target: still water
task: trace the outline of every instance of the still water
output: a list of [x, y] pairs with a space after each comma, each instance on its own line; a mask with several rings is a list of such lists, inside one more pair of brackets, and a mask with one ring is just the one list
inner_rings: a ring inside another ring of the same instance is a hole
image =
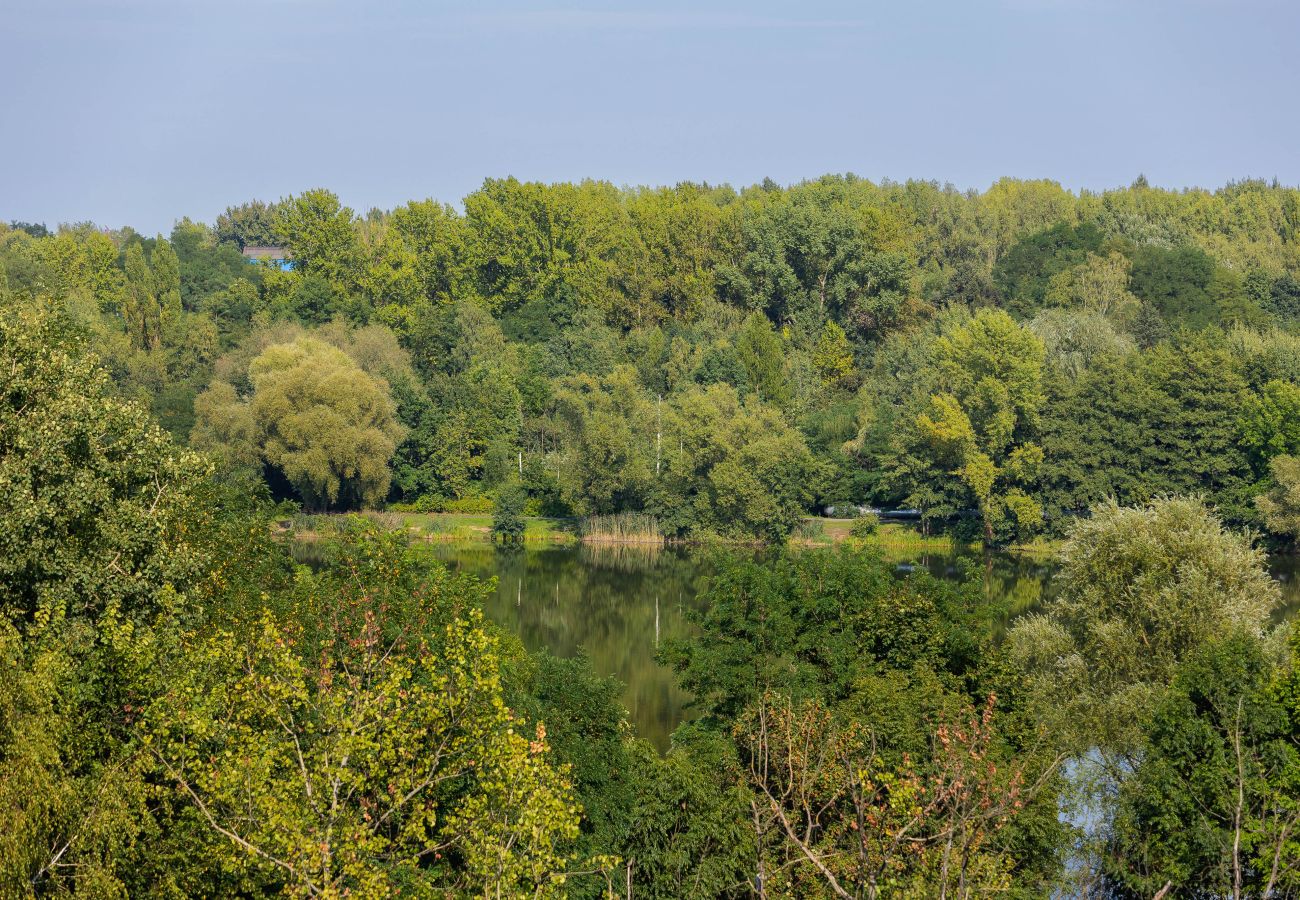
[[[500, 550], [490, 545], [432, 545], [427, 551], [454, 568], [498, 583], [485, 611], [494, 621], [518, 634], [527, 648], [567, 656], [585, 652], [598, 674], [616, 676], [624, 685], [624, 702], [638, 734], [663, 750], [676, 726], [689, 716], [688, 696], [676, 686], [672, 672], [656, 662], [656, 649], [664, 639], [690, 634], [688, 612], [701, 606], [700, 595], [711, 569], [710, 554], [683, 548], [612, 545]], [[1039, 604], [1050, 589], [1054, 565], [1008, 555], [994, 555], [990, 559], [931, 555], [899, 564], [900, 570], [925, 569], [937, 577], [954, 580], [972, 577], [983, 581], [988, 597], [1002, 601], [1007, 620]]]

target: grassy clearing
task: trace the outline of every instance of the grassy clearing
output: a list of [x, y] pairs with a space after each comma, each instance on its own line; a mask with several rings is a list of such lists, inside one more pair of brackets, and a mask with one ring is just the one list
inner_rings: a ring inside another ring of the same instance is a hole
[[[418, 539], [434, 542], [461, 543], [490, 541], [492, 516], [488, 514], [458, 513], [390, 513], [369, 514], [384, 517], [380, 521], [385, 523], [393, 517], [399, 517], [392, 527], [405, 529]], [[573, 520], [537, 517], [527, 517], [525, 521], [524, 543], [553, 544], [573, 543], [578, 539]]]
[[[892, 522], [881, 524], [870, 541], [881, 548], [887, 557], [901, 559], [928, 554], [942, 555], [982, 551], [982, 541], [962, 541], [948, 534], [923, 535], [911, 524]], [[800, 522], [790, 540], [791, 547], [827, 547], [851, 539], [851, 529], [855, 520], [809, 517]], [[1052, 538], [1038, 537], [1026, 543], [997, 548], [1000, 552], [1009, 552], [1037, 559], [1049, 559], [1059, 554], [1064, 541]]]
[[[888, 557], [910, 557], [917, 554], [948, 554], [979, 549], [979, 544], [963, 542], [945, 534], [923, 535], [910, 525], [895, 523], [882, 523], [869, 541], [880, 547]], [[800, 523], [790, 541], [792, 546], [809, 548], [833, 546], [849, 539], [854, 519], [807, 518]]]

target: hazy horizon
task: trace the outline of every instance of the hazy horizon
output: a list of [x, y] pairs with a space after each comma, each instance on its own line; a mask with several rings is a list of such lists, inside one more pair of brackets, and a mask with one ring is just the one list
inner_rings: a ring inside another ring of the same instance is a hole
[[1155, 187], [1213, 189], [1246, 177], [1300, 184], [1300, 132], [1291, 97], [1300, 67], [1288, 45], [1300, 30], [1300, 12], [1280, 0], [1155, 0], [1128, 4], [1110, 0], [932, 0], [902, 8], [844, 2], [605, 4], [600, 8], [521, 2], [481, 6], [393, 1], [369, 5], [281, 0], [206, 5], [152, 0], [5, 0], [0, 50], [23, 80], [0, 96], [0, 112], [11, 133], [0, 183], [0, 219], [56, 223], [90, 220], [102, 226], [166, 232], [182, 216], [210, 222], [228, 205], [326, 187], [359, 212], [428, 197], [455, 204], [489, 176], [560, 182], [592, 178], [628, 185], [705, 181], [740, 187], [770, 178], [784, 184], [844, 171], [875, 181], [925, 179], [981, 191], [1001, 177], [1050, 178], [1075, 191], [1124, 187], [1142, 173]]

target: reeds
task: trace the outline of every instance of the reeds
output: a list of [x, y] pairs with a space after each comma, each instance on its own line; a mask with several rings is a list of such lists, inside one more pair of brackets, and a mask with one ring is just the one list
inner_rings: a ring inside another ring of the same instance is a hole
[[662, 544], [665, 538], [658, 526], [657, 520], [652, 515], [636, 512], [625, 512], [616, 514], [585, 517], [580, 524], [580, 532], [582, 541], [590, 543], [629, 543]]

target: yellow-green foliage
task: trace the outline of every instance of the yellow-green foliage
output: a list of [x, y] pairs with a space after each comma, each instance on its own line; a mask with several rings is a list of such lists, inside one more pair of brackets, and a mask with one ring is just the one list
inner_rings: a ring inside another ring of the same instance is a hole
[[491, 896], [550, 896], [559, 894], [565, 858], [560, 846], [577, 834], [577, 811], [567, 782], [549, 762], [544, 729], [528, 730], [503, 703], [495, 641], [484, 632], [477, 611], [449, 623], [436, 645], [386, 637], [374, 612], [367, 612], [355, 628], [345, 628], [304, 661], [302, 627], [265, 616], [246, 633], [224, 631], [193, 643], [187, 674], [151, 710], [153, 750], [166, 774], [192, 802], [209, 834], [205, 851], [210, 862], [241, 879], [270, 879], [291, 896], [377, 898], [426, 895], [460, 886], [487, 890]]
[[1184, 657], [1207, 640], [1236, 630], [1260, 636], [1280, 598], [1279, 587], [1265, 569], [1263, 552], [1253, 546], [1248, 533], [1228, 531], [1203, 503], [1194, 499], [1162, 499], [1139, 509], [1106, 504], [1076, 524], [1061, 554], [1058, 594], [1042, 613], [1024, 617], [1011, 632], [1012, 653], [1034, 676], [1048, 708], [1064, 714], [1061, 726], [1084, 742], [1105, 741], [1120, 749], [1130, 748], [1134, 729]]

